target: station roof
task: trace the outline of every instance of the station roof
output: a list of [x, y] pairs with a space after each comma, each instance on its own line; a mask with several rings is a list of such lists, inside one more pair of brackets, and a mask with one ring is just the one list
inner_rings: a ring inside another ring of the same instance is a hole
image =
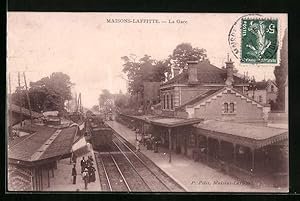
[[[222, 69], [217, 67], [213, 65], [208, 62], [203, 61], [196, 64], [197, 72], [197, 76], [198, 82], [197, 80], [196, 84], [224, 84], [225, 86], [225, 82], [227, 77], [227, 73], [226, 69]], [[171, 84], [188, 84], [188, 72], [189, 71], [185, 70], [183, 72], [177, 75], [168, 81], [162, 84], [162, 86], [168, 85]], [[248, 84], [245, 80], [234, 75], [234, 83], [237, 84], [241, 84], [248, 85]]]
[[171, 128], [180, 126], [184, 126], [196, 124], [202, 121], [204, 119], [194, 118], [186, 119], [180, 118], [162, 117], [157, 118], [148, 120], [154, 125], [156, 125]]
[[[30, 111], [27, 109], [23, 107], [22, 106], [20, 111], [20, 106], [18, 106], [14, 104], [8, 104], [8, 108], [9, 112], [11, 110], [13, 112], [18, 113], [22, 112], [22, 114], [28, 117], [30, 116]], [[31, 111], [32, 117], [34, 118], [38, 118], [43, 116], [42, 114], [34, 111]]]
[[121, 114], [124, 116], [138, 120], [144, 121], [144, 122], [159, 126], [171, 128], [180, 126], [184, 126], [196, 124], [202, 121], [204, 119], [195, 118], [191, 118], [187, 119], [181, 118], [170, 117], [156, 116], [152, 115], [134, 116], [127, 115]]
[[288, 139], [288, 131], [285, 129], [281, 129], [264, 126], [258, 126], [246, 124], [239, 123], [227, 122], [212, 120], [207, 120], [198, 124], [196, 127], [205, 131], [201, 134], [214, 138], [224, 140], [230, 142], [239, 144], [254, 148], [258, 148], [272, 144], [283, 140]]
[[74, 138], [76, 134], [78, 127], [74, 127], [58, 129], [46, 126], [38, 125], [33, 124], [32, 126], [28, 125], [23, 129], [33, 132], [29, 135], [17, 138], [8, 143], [8, 158], [14, 160], [24, 162], [29, 165], [31, 163], [55, 157], [59, 157], [66, 154], [69, 154], [73, 143]]

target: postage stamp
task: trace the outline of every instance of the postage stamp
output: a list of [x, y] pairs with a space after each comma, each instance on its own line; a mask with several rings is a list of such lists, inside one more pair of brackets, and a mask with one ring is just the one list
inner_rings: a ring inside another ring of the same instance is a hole
[[239, 64], [246, 66], [258, 65], [263, 66], [271, 66], [278, 65], [280, 61], [279, 53], [278, 51], [280, 48], [280, 29], [280, 21], [276, 18], [271, 17], [258, 14], [248, 14], [242, 16], [235, 21], [230, 30], [228, 36], [228, 42], [231, 50], [234, 56], [239, 60]]
[[277, 19], [251, 19], [245, 18], [247, 19], [242, 19], [241, 24], [242, 22], [241, 30], [242, 34], [241, 35], [241, 57], [240, 59], [241, 63], [256, 63], [261, 64], [259, 63], [272, 64], [277, 63], [278, 36], [278, 23]]

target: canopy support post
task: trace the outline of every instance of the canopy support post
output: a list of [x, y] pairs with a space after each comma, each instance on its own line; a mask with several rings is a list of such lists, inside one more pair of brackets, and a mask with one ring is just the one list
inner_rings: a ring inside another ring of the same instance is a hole
[[251, 165], [252, 169], [251, 167], [251, 172], [254, 173], [255, 163], [255, 149], [253, 148], [251, 148], [252, 158], [252, 167]]
[[172, 143], [171, 139], [172, 141], [171, 136], [171, 128], [168, 128], [169, 142], [169, 163], [171, 163], [171, 155]]
[[234, 142], [233, 147], [233, 164], [236, 165], [236, 145]]
[[206, 149], [207, 147], [206, 152], [206, 160], [208, 163], [209, 155], [209, 137], [206, 137]]

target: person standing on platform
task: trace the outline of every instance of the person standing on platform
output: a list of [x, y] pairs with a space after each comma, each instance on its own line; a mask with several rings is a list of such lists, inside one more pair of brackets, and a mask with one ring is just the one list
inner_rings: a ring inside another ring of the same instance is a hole
[[72, 169], [73, 183], [74, 184], [76, 184], [76, 175], [77, 177], [76, 165], [74, 164]]
[[87, 162], [87, 166], [91, 165], [92, 167], [93, 163], [93, 159], [92, 156], [88, 156], [88, 158], [86, 162]]
[[81, 161], [81, 172], [82, 174], [87, 165], [87, 161], [86, 163], [84, 156]]
[[140, 151], [140, 144], [139, 140], [136, 140], [136, 152]]
[[82, 179], [84, 180], [85, 188], [85, 189], [89, 189], [86, 187], [88, 187], [88, 183], [89, 179], [88, 170], [89, 169], [85, 168], [82, 174]]
[[96, 171], [94, 167], [90, 164], [88, 167], [89, 180], [89, 184], [91, 182], [95, 182], [96, 178], [95, 180], [95, 171]]

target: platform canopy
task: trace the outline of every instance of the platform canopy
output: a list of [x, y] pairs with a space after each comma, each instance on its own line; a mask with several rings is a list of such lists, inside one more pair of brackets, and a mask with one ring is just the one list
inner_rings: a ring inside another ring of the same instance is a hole
[[246, 124], [238, 123], [228, 122], [213, 120], [206, 120], [197, 125], [196, 124], [196, 128], [201, 131], [201, 134], [213, 138], [226, 141], [231, 143], [243, 145], [252, 148], [260, 148], [272, 144], [288, 139], [288, 130], [284, 129], [275, 128], [264, 126], [258, 126]]
[[71, 154], [71, 150], [74, 139], [79, 127], [70, 127], [58, 129], [40, 125], [33, 124], [20, 128], [30, 132], [30, 135], [25, 136], [16, 138], [8, 143], [8, 155], [9, 163], [14, 163], [21, 164], [29, 166], [33, 166], [39, 164], [46, 163]]
[[137, 116], [125, 115], [123, 114], [121, 115], [130, 118], [132, 118], [136, 120], [144, 121], [145, 122], [153, 125], [160, 126], [168, 128], [172, 128], [182, 126], [186, 126], [195, 124], [199, 123], [204, 120], [203, 119], [197, 118], [191, 118], [187, 119], [185, 118], [167, 117], [161, 116], [147, 115]]
[[186, 126], [200, 123], [204, 119], [194, 118], [186, 119], [180, 118], [162, 117], [158, 117], [147, 120], [151, 123], [151, 124], [164, 127], [171, 128], [182, 126]]
[[[20, 110], [20, 106], [18, 106], [14, 104], [8, 104], [8, 111], [14, 112], [16, 113], [20, 113], [20, 112], [25, 116], [30, 117], [30, 111], [27, 109], [23, 107], [22, 106]], [[31, 114], [33, 118], [39, 118], [43, 116], [43, 114], [37, 112], [31, 111]]]

